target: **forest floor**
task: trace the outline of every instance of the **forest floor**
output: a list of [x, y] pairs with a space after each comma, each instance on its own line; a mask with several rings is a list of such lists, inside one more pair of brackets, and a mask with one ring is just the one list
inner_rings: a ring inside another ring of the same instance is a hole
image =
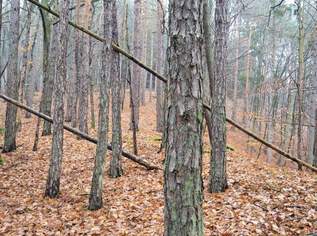
[[[32, 151], [36, 121], [35, 117], [31, 119], [22, 118], [22, 129], [17, 138], [18, 148], [16, 152], [0, 155], [4, 161], [0, 167], [0, 235], [146, 235], [163, 235], [164, 226], [163, 221], [164, 198], [163, 191], [163, 171], [148, 171], [123, 157], [124, 175], [118, 179], [104, 178], [104, 206], [100, 211], [92, 212], [87, 210], [87, 206], [95, 154], [95, 145], [80, 139], [65, 131], [63, 166], [61, 182], [61, 196], [54, 200], [43, 197], [50, 155], [51, 137], [41, 137], [38, 152]], [[205, 191], [204, 189], [205, 235], [305, 235], [313, 232], [317, 233], [317, 175], [307, 171], [299, 172], [294, 168], [266, 164], [262, 157], [257, 160], [257, 152], [249, 153], [244, 149], [248, 139], [242, 134], [229, 128], [228, 143], [232, 150], [228, 154], [228, 171], [229, 189], [223, 194], [211, 194], [207, 192], [207, 186], [210, 149], [206, 133], [204, 144], [204, 163], [203, 168]], [[146, 160], [161, 167], [165, 155], [157, 153], [160, 146], [160, 133], [155, 132], [155, 111], [154, 100], [141, 108], [140, 129], [138, 136], [139, 154]], [[130, 114], [127, 104], [124, 109], [122, 122], [123, 130], [124, 150], [132, 150], [132, 135], [128, 128]], [[0, 101], [0, 128], [4, 126], [5, 104]], [[0, 135], [0, 143], [3, 143], [3, 127]], [[90, 130], [90, 135], [95, 136], [96, 130]], [[109, 163], [110, 153], [108, 153], [106, 171]]]

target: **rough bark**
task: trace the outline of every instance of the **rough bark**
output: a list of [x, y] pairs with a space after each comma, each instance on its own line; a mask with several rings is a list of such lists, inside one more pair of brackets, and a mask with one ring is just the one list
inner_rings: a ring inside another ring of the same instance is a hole
[[[111, 72], [110, 79], [112, 82], [111, 88], [112, 116], [112, 157], [110, 163], [109, 175], [114, 178], [119, 177], [123, 174], [122, 166], [121, 163], [122, 143], [121, 115], [121, 80], [119, 74], [119, 69], [120, 61], [119, 54], [112, 50]], [[117, 8], [116, 1], [113, 1], [112, 12], [112, 41], [116, 43], [118, 42], [118, 33], [117, 12]]]
[[[11, 0], [10, 22], [9, 41], [9, 46], [10, 52], [8, 65], [7, 70], [8, 70], [7, 77], [7, 95], [17, 101], [19, 96], [18, 92], [19, 84], [18, 61], [19, 36], [19, 29], [20, 7], [20, 0]], [[16, 150], [16, 136], [17, 126], [16, 122], [17, 112], [17, 108], [11, 104], [7, 104], [5, 120], [5, 130], [4, 139], [3, 152], [10, 152]]]
[[[98, 134], [98, 143], [96, 149], [95, 165], [94, 166], [92, 182], [89, 200], [88, 210], [97, 210], [101, 208], [103, 204], [102, 195], [103, 188], [104, 170], [104, 161], [106, 154], [107, 149], [108, 129], [108, 121], [109, 97], [108, 84], [110, 73], [110, 68], [111, 56], [110, 58], [111, 50], [111, 45], [109, 40], [103, 43], [102, 60], [102, 77], [100, 83], [100, 98], [99, 111]], [[113, 2], [112, 0], [103, 0], [103, 10], [104, 26], [103, 30], [105, 38], [112, 38], [111, 23], [112, 14], [111, 14]]]
[[53, 133], [50, 164], [47, 181], [46, 185], [45, 196], [52, 198], [58, 197], [60, 190], [60, 182], [61, 170], [63, 151], [63, 139], [64, 111], [64, 86], [66, 81], [67, 71], [66, 65], [67, 47], [67, 37], [69, 5], [69, 0], [60, 1], [60, 5], [59, 7], [61, 15], [60, 16], [60, 21], [58, 25], [58, 37], [57, 54], [58, 58], [57, 63], [55, 66], [59, 70], [56, 70], [54, 88], [54, 99], [53, 122]]
[[226, 101], [226, 77], [227, 51], [228, 29], [229, 24], [228, 13], [228, 0], [217, 0], [215, 8], [215, 37], [214, 60], [215, 65], [214, 70], [214, 75], [210, 82], [211, 88], [212, 105], [211, 108], [212, 132], [212, 146], [211, 144], [212, 151], [209, 187], [209, 192], [224, 192], [227, 187], [226, 156], [226, 109], [225, 105]]
[[186, 1], [172, 0], [170, 3], [169, 15], [170, 43], [168, 56], [169, 66], [169, 79], [167, 130], [167, 141], [165, 165], [164, 178], [164, 188], [165, 204], [164, 217], [165, 231], [164, 235], [182, 236], [191, 235], [204, 235], [203, 222], [203, 215], [202, 204], [203, 198], [202, 173], [202, 133], [203, 113], [202, 90], [203, 77], [202, 60], [202, 16], [203, 4], [201, 0], [197, 1], [185, 0]]

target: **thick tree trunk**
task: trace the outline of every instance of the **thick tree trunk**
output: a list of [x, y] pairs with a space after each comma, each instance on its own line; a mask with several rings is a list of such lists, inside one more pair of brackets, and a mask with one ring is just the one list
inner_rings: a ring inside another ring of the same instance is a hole
[[[101, 208], [103, 204], [102, 195], [103, 188], [104, 170], [104, 161], [106, 154], [107, 149], [108, 129], [108, 124], [109, 116], [108, 118], [109, 106], [109, 96], [108, 85], [110, 73], [111, 56], [111, 43], [109, 39], [108, 41], [103, 43], [102, 60], [102, 77], [100, 83], [100, 98], [99, 111], [98, 134], [98, 141], [96, 149], [96, 155], [91, 188], [89, 200], [88, 210], [97, 210]], [[104, 16], [103, 15], [104, 23], [104, 28], [103, 30], [104, 34], [104, 38], [108, 38], [108, 39], [112, 37], [111, 25], [113, 0], [103, 0], [103, 4]]]
[[[122, 166], [121, 163], [122, 143], [121, 115], [121, 82], [119, 74], [119, 65], [120, 61], [119, 54], [116, 52], [112, 51], [111, 72], [110, 79], [112, 82], [111, 92], [112, 110], [112, 156], [110, 164], [109, 175], [114, 178], [119, 177], [123, 174]], [[118, 42], [118, 33], [117, 12], [117, 8], [116, 1], [113, 1], [112, 12], [112, 41], [116, 43]]]
[[[17, 101], [19, 96], [18, 92], [19, 84], [18, 61], [19, 36], [19, 29], [20, 7], [20, 0], [12, 0], [11, 3], [10, 21], [9, 42], [9, 46], [10, 52], [8, 65], [7, 70], [8, 70], [7, 77], [7, 95]], [[11, 104], [7, 104], [6, 112], [4, 141], [3, 152], [10, 152], [16, 150], [16, 136], [17, 126], [16, 122], [17, 112], [17, 108]]]
[[224, 192], [228, 185], [227, 183], [226, 160], [226, 114], [226, 82], [227, 46], [229, 22], [228, 15], [228, 0], [216, 0], [215, 19], [215, 37], [214, 60], [215, 65], [214, 68], [214, 75], [211, 79], [210, 86], [211, 84], [211, 91], [212, 103], [211, 110], [212, 132], [212, 146], [211, 144], [212, 152], [209, 186], [209, 192]]
[[169, 87], [168, 96], [167, 141], [164, 178], [164, 185], [165, 207], [164, 213], [165, 235], [181, 236], [186, 235], [198, 236], [204, 234], [202, 202], [203, 198], [202, 173], [202, 133], [203, 113], [202, 90], [203, 77], [202, 60], [203, 33], [202, 26], [202, 16], [203, 4], [201, 0], [195, 1], [187, 0], [183, 1], [175, 0], [170, 0], [170, 16], [169, 20], [170, 34], [170, 42], [168, 59], [169, 63]]
[[56, 70], [54, 88], [54, 99], [53, 122], [53, 133], [50, 164], [47, 181], [46, 185], [45, 196], [52, 198], [58, 197], [60, 190], [60, 182], [61, 170], [63, 151], [63, 139], [64, 111], [64, 86], [66, 81], [67, 71], [66, 63], [67, 51], [67, 37], [69, 4], [69, 0], [65, 0], [60, 2], [59, 11], [60, 9], [60, 21], [58, 25], [59, 29], [58, 31], [58, 35], [57, 56], [57, 63], [53, 66], [59, 69]]

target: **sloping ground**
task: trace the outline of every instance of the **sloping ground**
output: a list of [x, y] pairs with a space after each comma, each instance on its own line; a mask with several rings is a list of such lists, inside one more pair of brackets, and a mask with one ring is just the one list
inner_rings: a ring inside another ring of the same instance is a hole
[[[41, 137], [38, 152], [34, 153], [32, 149], [36, 119], [22, 119], [23, 127], [18, 136], [19, 149], [14, 153], [1, 155], [5, 162], [0, 168], [0, 235], [162, 235], [164, 227], [163, 222], [163, 208], [164, 204], [162, 171], [147, 171], [128, 160], [123, 158], [124, 173], [123, 177], [116, 179], [105, 178], [104, 203], [104, 208], [96, 212], [87, 211], [87, 205], [95, 153], [95, 146], [83, 140], [79, 140], [70, 133], [65, 132], [65, 146], [60, 198], [54, 200], [43, 198], [50, 154], [51, 137]], [[229, 188], [225, 194], [209, 194], [205, 188], [204, 206], [205, 214], [205, 235], [303, 235], [317, 231], [317, 176], [309, 172], [300, 172], [290, 169], [267, 165], [262, 161], [255, 158], [256, 154], [248, 155], [244, 152], [237, 152], [246, 142], [246, 138], [232, 131], [229, 135], [229, 145], [235, 149], [229, 153], [228, 168]], [[157, 165], [162, 165], [163, 154], [157, 154], [160, 145], [159, 134], [155, 132], [155, 109], [152, 103], [142, 108], [141, 115], [141, 127], [138, 139], [141, 156]], [[126, 105], [122, 121], [124, 132], [124, 149], [132, 150], [131, 134], [128, 129], [129, 111]], [[206, 186], [208, 174], [209, 160], [208, 143], [206, 138], [204, 160], [204, 181]], [[0, 102], [0, 127], [4, 127], [4, 104]], [[91, 131], [92, 136], [96, 131]], [[106, 171], [108, 166], [108, 155]]]

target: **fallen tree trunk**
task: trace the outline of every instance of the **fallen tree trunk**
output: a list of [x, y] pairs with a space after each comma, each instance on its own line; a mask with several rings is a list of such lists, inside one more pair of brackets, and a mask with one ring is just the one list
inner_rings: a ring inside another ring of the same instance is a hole
[[[309, 164], [297, 158], [293, 157], [289, 154], [280, 149], [276, 146], [262, 139], [252, 132], [244, 128], [232, 120], [226, 117], [226, 121], [230, 124], [234, 126], [244, 133], [252, 137], [264, 145], [274, 150], [286, 158], [295, 162], [299, 165], [299, 163], [311, 170], [317, 173], [317, 168], [316, 168]], [[143, 62], [121, 48], [116, 44], [112, 43], [112, 48], [117, 52], [123, 55], [153, 75], [157, 78], [167, 84], [167, 79], [156, 71], [149, 67], [144, 64]], [[70, 21], [69, 24], [75, 28], [79, 30], [101, 42], [105, 42], [106, 39], [81, 26]], [[50, 13], [59, 19], [59, 14], [51, 9], [41, 4], [35, 0], [27, 0], [36, 5], [40, 8]], [[209, 105], [203, 104], [204, 108], [210, 111], [211, 109]]]
[[[7, 102], [12, 104], [35, 115], [47, 121], [52, 123], [53, 122], [52, 118], [42, 113], [38, 112], [33, 109], [22, 104], [13, 99], [1, 94], [0, 93], [0, 98], [1, 98]], [[149, 163], [135, 155], [129, 153], [123, 150], [121, 155], [132, 161], [138, 164], [143, 166], [147, 169], [149, 170], [162, 169]], [[92, 143], [97, 144], [98, 140], [78, 130], [67, 125], [64, 125], [64, 129], [88, 141]], [[108, 150], [112, 151], [112, 148], [110, 144], [107, 145]]]
[[252, 132], [244, 128], [232, 120], [228, 118], [226, 118], [226, 121], [230, 124], [234, 126], [249, 136], [260, 142], [278, 153], [286, 158], [295, 162], [317, 173], [317, 168], [312, 166], [312, 165], [297, 158], [293, 157], [288, 153], [285, 152], [273, 144], [266, 141], [262, 139]]

